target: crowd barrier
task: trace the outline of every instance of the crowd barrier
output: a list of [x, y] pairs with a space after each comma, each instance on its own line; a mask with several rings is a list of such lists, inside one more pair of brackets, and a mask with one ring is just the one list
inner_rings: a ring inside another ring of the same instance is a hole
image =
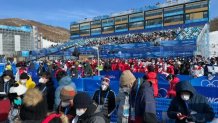
[[[171, 100], [168, 98], [167, 97], [167, 90], [169, 87], [168, 83], [166, 80], [164, 81], [160, 81], [159, 86], [159, 97], [161, 98], [157, 98], [156, 101], [157, 116], [159, 120], [159, 121], [169, 123], [173, 122], [173, 120], [172, 120], [167, 117], [167, 113], [166, 113]], [[76, 85], [78, 91], [81, 91], [89, 93], [92, 97], [96, 90], [100, 88], [101, 81], [100, 77], [94, 76], [95, 77], [86, 78], [72, 79], [72, 80]], [[218, 99], [217, 88], [213, 87], [205, 87], [198, 85], [199, 86], [194, 86], [197, 91], [201, 94], [205, 95], [213, 108], [215, 112], [216, 116], [217, 119], [218, 117]], [[119, 90], [119, 81], [113, 76], [108, 75], [110, 76], [108, 77], [112, 77], [112, 79], [110, 83], [110, 88], [117, 94]], [[190, 82], [197, 83], [197, 80], [194, 79], [189, 76], [179, 76], [181, 77], [185, 77], [180, 79], [184, 80], [188, 79]], [[111, 120], [114, 122], [116, 122], [116, 111], [113, 115]], [[164, 76], [160, 75], [159, 78], [159, 80], [165, 80]], [[207, 78], [206, 77], [203, 77], [199, 80], [203, 80]]]
[[[198, 92], [203, 95], [207, 97], [216, 114], [217, 119], [218, 117], [218, 95], [217, 91], [218, 87], [218, 77], [213, 78], [212, 80], [208, 80], [205, 76], [198, 78], [192, 78], [191, 76], [187, 75], [178, 75], [181, 81], [186, 81], [184, 80], [190, 81], [197, 91]], [[166, 123], [168, 123], [172, 122], [167, 118], [166, 112], [170, 103], [170, 99], [167, 99], [167, 91], [169, 87], [168, 81], [166, 80], [166, 76], [160, 74], [159, 76], [158, 74], [159, 96], [161, 97], [156, 99], [157, 107], [157, 115], [159, 120], [163, 121], [164, 120], [168, 122]], [[88, 93], [92, 96], [96, 90], [100, 88], [101, 81], [101, 77], [97, 76], [92, 76], [94, 77], [84, 78], [72, 79], [76, 86], [78, 91], [83, 91]], [[114, 71], [104, 72], [105, 71], [101, 72], [101, 76], [107, 76], [111, 79], [110, 86], [113, 91], [117, 94], [119, 90], [119, 80], [121, 73], [120, 71]], [[34, 70], [29, 70], [28, 73], [32, 76], [33, 80], [37, 83], [39, 79], [35, 68]], [[5, 64], [0, 64], [0, 76], [3, 72], [5, 67]], [[138, 79], [138, 77], [142, 77], [145, 75], [142, 73], [134, 73], [134, 74]], [[58, 84], [58, 83], [56, 79], [54, 77], [53, 79], [55, 88], [56, 86], [57, 88]], [[115, 112], [112, 117], [112, 121], [116, 121], [116, 112]], [[17, 71], [16, 70], [15, 66], [12, 66], [13, 72]]]

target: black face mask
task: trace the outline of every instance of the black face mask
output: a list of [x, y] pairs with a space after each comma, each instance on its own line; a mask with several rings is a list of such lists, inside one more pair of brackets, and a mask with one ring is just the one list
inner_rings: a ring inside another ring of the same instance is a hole
[[212, 63], [214, 66], [215, 62], [216, 61], [211, 61], [211, 65]]

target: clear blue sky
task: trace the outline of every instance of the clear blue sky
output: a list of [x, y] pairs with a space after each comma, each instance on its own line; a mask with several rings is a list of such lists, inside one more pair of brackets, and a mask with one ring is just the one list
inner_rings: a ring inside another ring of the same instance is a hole
[[[7, 18], [16, 18], [29, 19], [55, 26], [59, 26], [67, 28], [69, 28], [70, 22], [74, 21], [75, 20], [79, 20], [85, 18], [93, 17], [112, 13], [130, 9], [133, 8], [138, 8], [142, 7], [146, 5], [154, 5], [158, 2], [162, 3], [166, 0], [1, 0], [0, 3], [0, 19]], [[218, 17], [218, 0], [211, 0], [210, 12], [210, 16], [211, 18]]]

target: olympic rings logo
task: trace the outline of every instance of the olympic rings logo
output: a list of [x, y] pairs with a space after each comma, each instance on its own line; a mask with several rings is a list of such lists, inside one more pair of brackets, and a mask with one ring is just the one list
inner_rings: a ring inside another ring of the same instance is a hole
[[218, 80], [215, 80], [211, 81], [204, 79], [206, 80], [202, 80], [201, 82], [201, 86], [204, 87], [218, 87]]

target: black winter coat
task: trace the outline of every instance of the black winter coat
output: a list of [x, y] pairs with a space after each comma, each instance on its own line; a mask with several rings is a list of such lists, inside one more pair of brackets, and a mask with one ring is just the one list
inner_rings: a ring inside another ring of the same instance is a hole
[[[135, 109], [135, 123], [157, 123], [156, 112], [156, 105], [154, 96], [153, 92], [154, 93], [153, 89], [152, 84], [144, 79], [138, 79], [140, 80], [136, 80], [136, 81], [132, 88], [130, 95], [130, 107], [136, 108]], [[139, 86], [138, 92], [137, 94], [137, 89]], [[130, 117], [131, 115], [131, 109], [130, 111]]]
[[95, 111], [97, 110], [97, 104], [94, 103], [92, 104], [88, 107], [86, 113], [79, 117], [77, 123], [109, 123], [109, 121], [106, 121], [108, 120], [104, 117], [103, 113]]
[[[186, 123], [186, 120], [192, 121], [196, 123], [205, 123], [213, 120], [213, 119], [215, 115], [212, 108], [211, 107], [208, 103], [207, 99], [203, 96], [197, 93], [193, 87], [190, 83], [191, 82], [185, 81], [187, 82], [181, 82], [176, 85], [176, 88], [177, 96], [172, 100], [167, 112], [169, 118], [174, 119], [176, 119], [176, 123]], [[191, 93], [191, 97], [190, 100], [186, 101], [183, 101], [180, 96], [182, 91], [187, 91]], [[187, 118], [183, 120], [179, 120], [177, 117], [177, 113], [180, 113], [187, 116]], [[194, 112], [196, 113], [193, 113]]]
[[[102, 112], [109, 118], [115, 109], [116, 107], [115, 98], [115, 94], [112, 90], [111, 91], [109, 87], [106, 91], [102, 91], [102, 89], [96, 91], [93, 97], [93, 100], [99, 105], [103, 105], [104, 107], [102, 108], [106, 111]], [[107, 99], [105, 99], [106, 97], [107, 95]], [[100, 101], [99, 99], [100, 96]], [[107, 94], [108, 92], [108, 96]]]
[[54, 110], [54, 106], [55, 94], [55, 89], [52, 81], [49, 81], [45, 84], [39, 83], [37, 86], [38, 88], [43, 94], [47, 101], [48, 107], [48, 111], [53, 111]]
[[[13, 74], [13, 72], [8, 70], [3, 73], [3, 74], [0, 78], [0, 99], [7, 97], [10, 89], [13, 85], [15, 82]], [[11, 78], [11, 80], [5, 83], [4, 80], [4, 76], [10, 76]]]

